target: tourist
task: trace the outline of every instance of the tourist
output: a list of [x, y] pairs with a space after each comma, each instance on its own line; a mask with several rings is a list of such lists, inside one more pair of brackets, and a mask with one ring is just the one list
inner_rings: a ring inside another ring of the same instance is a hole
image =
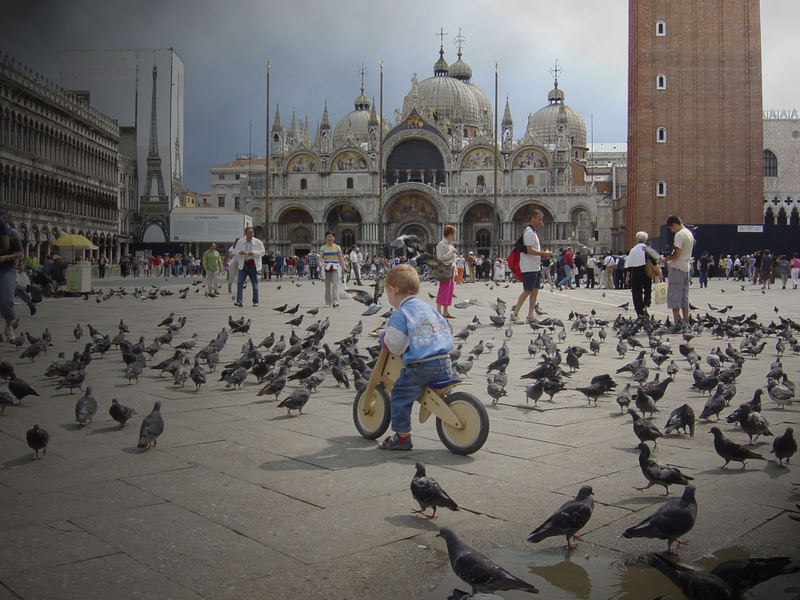
[[677, 329], [682, 314], [683, 328], [688, 328], [689, 322], [689, 264], [695, 240], [691, 232], [684, 227], [679, 217], [672, 215], [667, 218], [667, 226], [674, 235], [674, 250], [669, 256], [660, 258], [661, 262], [669, 262], [667, 305], [673, 311], [674, 323]]
[[[437, 260], [446, 265], [450, 266], [451, 272], [457, 252], [453, 244], [456, 233], [456, 229], [453, 225], [448, 225], [443, 228], [443, 239], [436, 245], [435, 256]], [[439, 282], [439, 286], [436, 298], [437, 311], [446, 318], [456, 318], [449, 312], [449, 307], [451, 306], [454, 293], [455, 279], [453, 274], [448, 280]]]
[[355, 277], [356, 285], [361, 286], [361, 267], [363, 260], [363, 256], [357, 245], [353, 245], [349, 254], [350, 272], [351, 277]]
[[533, 319], [541, 279], [542, 259], [548, 259], [552, 256], [552, 252], [542, 251], [540, 241], [535, 229], [543, 223], [543, 212], [535, 208], [530, 215], [529, 224], [522, 235], [524, 248], [520, 255], [520, 267], [523, 277], [522, 281], [523, 289], [511, 314], [511, 320], [515, 322], [526, 299], [529, 299], [528, 319]]
[[263, 243], [258, 238], [254, 237], [254, 228], [249, 226], [244, 229], [245, 237], [238, 240], [234, 249], [237, 272], [237, 288], [235, 306], [241, 307], [243, 299], [243, 288], [245, 280], [249, 278], [252, 288], [252, 307], [257, 307], [259, 302], [257, 269], [261, 264], [261, 259], [265, 251]]
[[626, 272], [626, 282], [631, 290], [633, 305], [638, 317], [649, 317], [648, 308], [651, 304], [652, 280], [646, 271], [646, 264], [648, 260], [657, 265], [660, 257], [658, 253], [646, 244], [649, 235], [643, 231], [638, 231], [635, 236], [636, 244], [630, 251], [625, 260]]
[[327, 231], [325, 235], [325, 245], [322, 246], [320, 252], [324, 275], [324, 290], [326, 306], [335, 308], [339, 306], [339, 284], [341, 273], [345, 269], [344, 258], [340, 246], [335, 243], [335, 234], [331, 231]]
[[202, 266], [206, 274], [206, 288], [205, 295], [208, 296], [210, 295], [215, 296], [218, 291], [217, 279], [219, 272], [222, 268], [222, 258], [216, 248], [216, 244], [212, 242], [203, 255], [202, 260]]

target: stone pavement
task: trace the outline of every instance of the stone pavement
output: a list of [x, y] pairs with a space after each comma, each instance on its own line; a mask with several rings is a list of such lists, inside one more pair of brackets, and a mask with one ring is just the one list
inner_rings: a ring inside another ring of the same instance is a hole
[[[451, 526], [462, 538], [535, 584], [547, 598], [639, 598], [637, 578], [615, 560], [665, 548], [662, 540], [622, 539], [621, 533], [663, 504], [660, 486], [641, 493], [632, 488], [643, 485], [630, 417], [620, 414], [613, 392], [591, 408], [579, 392], [567, 389], [535, 410], [525, 402], [523, 374], [539, 363], [525, 349], [535, 333], [525, 324], [514, 325], [507, 398], [489, 409], [492, 430], [484, 449], [468, 457], [452, 455], [439, 441], [432, 422], [414, 426], [414, 451], [388, 454], [357, 434], [352, 421], [353, 391], [336, 387], [330, 374], [306, 407], [307, 415], [287, 417], [250, 377], [241, 391], [228, 390], [213, 375], [199, 393], [151, 370], [128, 385], [118, 349], [92, 361], [86, 375], [100, 406], [93, 424], [77, 428], [73, 408], [80, 394], [58, 389], [41, 374], [60, 350], [69, 355], [85, 346], [71, 335], [76, 321], [115, 336], [120, 318], [149, 343], [160, 331], [156, 324], [171, 311], [189, 319], [175, 342], [199, 333], [198, 349], [226, 325], [228, 315], [253, 318], [251, 336], [256, 343], [271, 331], [288, 334], [287, 318], [270, 309], [282, 303], [301, 303], [301, 312], [322, 304], [323, 285], [286, 280], [261, 283], [261, 308], [235, 308], [229, 297], [207, 298], [193, 286], [186, 301], [174, 295], [151, 301], [115, 296], [99, 304], [92, 298], [45, 299], [35, 317], [23, 316], [20, 329], [38, 335], [48, 327], [56, 345], [32, 364], [4, 341], [0, 355], [41, 393], [0, 415], [0, 515], [0, 600], [11, 598], [374, 598], [378, 597], [445, 598], [454, 586], [467, 589], [449, 570], [443, 539], [435, 537], [438, 526]], [[720, 470], [707, 423], [700, 423], [693, 439], [673, 435], [660, 442], [654, 457], [680, 466], [697, 484], [698, 519], [679, 552], [681, 562], [706, 561], [706, 567], [722, 557], [798, 555], [799, 524], [786, 516], [800, 500], [798, 468], [780, 469], [774, 460], [749, 462], [745, 470]], [[474, 362], [471, 391], [486, 401], [485, 371], [505, 334], [489, 324], [489, 302], [500, 296], [512, 306], [521, 287], [478, 284], [456, 286], [457, 301], [476, 298], [480, 305], [456, 312], [456, 332], [477, 315], [483, 324], [464, 344], [464, 355], [481, 339], [496, 345]], [[800, 292], [774, 289], [763, 295], [758, 288], [713, 280], [708, 290], [691, 289], [693, 304], [735, 305], [730, 314], [757, 312], [763, 322], [775, 318], [775, 304], [783, 316], [800, 320]], [[593, 486], [597, 504], [576, 553], [566, 553], [563, 538], [551, 538], [534, 546], [525, 542], [526, 535], [586, 482]], [[568, 344], [588, 345], [586, 338], [569, 330], [568, 312], [596, 310], [598, 318], [614, 319], [629, 291], [541, 291], [539, 302], [548, 315], [566, 320]], [[411, 514], [414, 505], [408, 486], [418, 459], [462, 507], [460, 512], [441, 511], [433, 522]], [[681, 370], [662, 401], [655, 422], [662, 429], [671, 409], [687, 401], [698, 415], [706, 399], [688, 389], [692, 376], [677, 350], [679, 336], [670, 336]], [[614, 371], [635, 356], [617, 359], [614, 335], [609, 335], [598, 356], [585, 355], [568, 388], [586, 385], [593, 375]], [[761, 357], [747, 360], [732, 407], [750, 399], [775, 357], [775, 339], [770, 337]], [[328, 342], [345, 338], [365, 307], [348, 299], [338, 309], [321, 308], [318, 318], [331, 317]], [[155, 450], [137, 450], [139, 423], [159, 399], [166, 427]], [[775, 435], [798, 421], [798, 406], [778, 410], [765, 394], [763, 410]], [[44, 459], [34, 462], [24, 434], [35, 422], [49, 431], [52, 440]], [[138, 415], [120, 432], [107, 413], [112, 397], [136, 409]], [[794, 598], [788, 576], [757, 588], [749, 597]], [[654, 571], [645, 571], [647, 597], [678, 592]], [[163, 280], [95, 280], [95, 287], [164, 284]], [[222, 354], [222, 363], [237, 356], [246, 337], [232, 334]], [[691, 342], [701, 354], [725, 342], [707, 333]], [[795, 382], [800, 371], [798, 355], [786, 355], [783, 364]], [[736, 441], [746, 441], [745, 435], [724, 422], [720, 428]], [[755, 448], [767, 457], [773, 438], [765, 438]], [[190, 280], [170, 279], [165, 287], [175, 292]], [[364, 318], [365, 333], [382, 321], [375, 316]], [[436, 291], [433, 284], [424, 282], [421, 297]], [[620, 387], [631, 379], [613, 374]], [[667, 316], [664, 307], [654, 308], [656, 317]], [[315, 319], [307, 314], [299, 333]], [[373, 343], [365, 334], [360, 347]]]

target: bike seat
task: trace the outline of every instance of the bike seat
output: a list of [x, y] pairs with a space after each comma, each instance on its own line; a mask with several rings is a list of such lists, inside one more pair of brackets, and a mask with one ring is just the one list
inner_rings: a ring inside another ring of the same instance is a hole
[[460, 378], [451, 378], [447, 379], [428, 383], [430, 388], [435, 389], [440, 389], [452, 385], [460, 383], [464, 380]]

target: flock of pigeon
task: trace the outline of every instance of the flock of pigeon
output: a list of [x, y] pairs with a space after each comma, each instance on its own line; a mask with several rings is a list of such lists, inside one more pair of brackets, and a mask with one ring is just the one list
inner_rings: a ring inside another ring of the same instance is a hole
[[[796, 388], [781, 360], [786, 352], [799, 353], [798, 324], [784, 317], [765, 325], [754, 315], [700, 315], [690, 328], [675, 327], [652, 318], [628, 318], [620, 314], [612, 321], [599, 318], [594, 309], [586, 314], [571, 312], [566, 322], [546, 315], [537, 305], [535, 317], [526, 323], [533, 333], [525, 356], [512, 356], [508, 341], [527, 325], [506, 317], [507, 303], [498, 297], [484, 326], [477, 315], [460, 331], [454, 331], [453, 370], [466, 377], [484, 355], [492, 359], [486, 364], [487, 396], [499, 411], [503, 397], [508, 397], [508, 369], [511, 362], [540, 358], [539, 365], [523, 374], [525, 406], [541, 412], [557, 405], [556, 396], [573, 390], [583, 396], [591, 408], [613, 393], [620, 411], [631, 415], [644, 485], [635, 489], [643, 491], [660, 485], [668, 496], [670, 485], [686, 486], [682, 494], [621, 534], [626, 538], [643, 537], [667, 540], [667, 555], [694, 526], [698, 508], [692, 477], [654, 458], [658, 441], [674, 436], [693, 438], [697, 425], [712, 422], [713, 449], [727, 464], [767, 458], [752, 448], [760, 436], [774, 436], [761, 405], [765, 393], [779, 411], [797, 399]], [[364, 325], [361, 319], [344, 339], [329, 343], [325, 339], [331, 318], [318, 319], [319, 308], [305, 310], [286, 304], [271, 309], [284, 317], [288, 332], [268, 334], [259, 341], [251, 336], [252, 319], [228, 317], [227, 326], [199, 350], [198, 334], [181, 336], [188, 319], [171, 312], [156, 325], [164, 331], [148, 343], [142, 335], [135, 336], [121, 318], [115, 335], [77, 324], [72, 335], [84, 347], [68, 360], [63, 352], [42, 373], [58, 389], [82, 392], [75, 405], [75, 420], [79, 427], [91, 423], [100, 408], [86, 380], [87, 369], [96, 357], [119, 351], [125, 378], [133, 385], [146, 372], [157, 378], [170, 375], [168, 386], [194, 385], [197, 392], [213, 377], [233, 391], [254, 380], [261, 389], [256, 393], [301, 416], [311, 396], [330, 374], [337, 387], [364, 388], [380, 348], [360, 345]], [[724, 563], [708, 573], [680, 565], [661, 554], [644, 555], [642, 561], [670, 577], [689, 598], [736, 598], [745, 590], [775, 575], [798, 572], [800, 565], [786, 558], [751, 559], [733, 567]], [[509, 590], [538, 591], [529, 583], [517, 578], [460, 540], [450, 528], [443, 527], [438, 534], [445, 539], [453, 571], [472, 587], [473, 593]], [[533, 544], [552, 536], [564, 536], [569, 549], [590, 520], [594, 506], [592, 486], [583, 485], [576, 495], [527, 536]], [[770, 339], [775, 339], [775, 358], [753, 398], [723, 417], [725, 421], [748, 436], [748, 444], [738, 442], [722, 433], [720, 416], [736, 397], [736, 381], [748, 359], [760, 356]], [[681, 376], [683, 360], [691, 371], [692, 389], [709, 396], [698, 416], [688, 401], [671, 411], [662, 432], [652, 421], [675, 378]], [[437, 507], [459, 510], [457, 505], [419, 462], [410, 487], [423, 515], [434, 519]], [[622, 361], [632, 349], [638, 349], [637, 357], [611, 373], [595, 374], [586, 386], [570, 385], [572, 378], [606, 348], [612, 335], [618, 339], [614, 351]], [[0, 411], [40, 393], [17, 376], [12, 363], [0, 360], [0, 376], [8, 381], [8, 392], [0, 392]], [[144, 449], [155, 446], [164, 429], [160, 400], [141, 421], [137, 447]], [[27, 333], [16, 340], [21, 359], [34, 361], [55, 343], [47, 329], [38, 339]], [[780, 466], [786, 468], [797, 449], [791, 426], [773, 439], [772, 450]], [[363, 317], [379, 314], [384, 281], [379, 277], [371, 294], [360, 290], [348, 290], [353, 298], [367, 307]], [[45, 429], [35, 424], [25, 435], [36, 459], [46, 452], [50, 436]], [[123, 428], [137, 413], [113, 398], [107, 412]], [[715, 349], [702, 358], [691, 342], [700, 335], [719, 339]], [[503, 342], [484, 336], [465, 353], [469, 337], [481, 327], [494, 327]], [[221, 361], [220, 355], [234, 334], [244, 342], [234, 360]], [[137, 290], [135, 298], [155, 300], [162, 292]], [[467, 309], [480, 305], [475, 299], [457, 303], [454, 308]], [[574, 342], [563, 347], [568, 337], [584, 337], [589, 348]], [[619, 391], [614, 377], [630, 379]], [[676, 333], [682, 336], [676, 354], [673, 348]], [[98, 301], [108, 300], [112, 295], [97, 294]], [[667, 377], [661, 378], [661, 366], [666, 364]], [[384, 324], [391, 312], [380, 314]], [[189, 287], [178, 294], [184, 299]]]

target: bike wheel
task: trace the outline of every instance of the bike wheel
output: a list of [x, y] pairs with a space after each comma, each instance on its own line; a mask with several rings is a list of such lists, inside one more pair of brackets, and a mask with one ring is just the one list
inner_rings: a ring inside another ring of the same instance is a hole
[[474, 453], [484, 445], [489, 433], [489, 416], [483, 404], [474, 396], [466, 392], [454, 392], [445, 397], [444, 401], [457, 416], [464, 426], [461, 430], [456, 429], [437, 418], [436, 423], [437, 434], [444, 445], [454, 454], [465, 455]]
[[364, 410], [367, 406], [369, 401], [361, 390], [356, 394], [353, 405], [353, 418], [355, 426], [359, 433], [364, 437], [368, 439], [375, 439], [385, 433], [389, 426], [390, 422], [390, 400], [388, 395], [382, 386], [375, 387], [371, 413], [367, 414]]

